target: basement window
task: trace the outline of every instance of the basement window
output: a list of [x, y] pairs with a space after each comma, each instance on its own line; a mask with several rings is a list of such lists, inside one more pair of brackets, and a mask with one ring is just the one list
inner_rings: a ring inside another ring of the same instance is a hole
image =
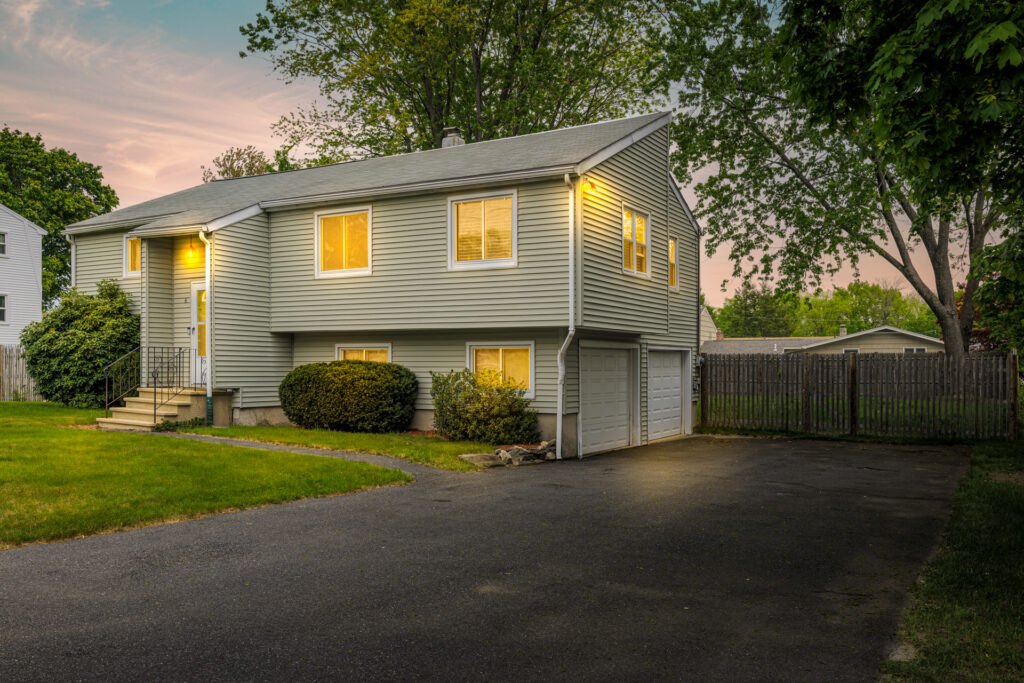
[[376, 345], [339, 345], [336, 345], [336, 360], [358, 360], [378, 362], [390, 362], [391, 348], [390, 344]]
[[527, 398], [534, 398], [534, 342], [504, 342], [500, 343], [467, 343], [467, 366], [473, 373], [490, 372], [500, 376], [502, 380], [515, 382], [524, 390]]

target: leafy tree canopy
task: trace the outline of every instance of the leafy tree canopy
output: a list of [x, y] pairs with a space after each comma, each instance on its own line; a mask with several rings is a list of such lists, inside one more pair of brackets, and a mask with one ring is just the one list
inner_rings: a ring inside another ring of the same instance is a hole
[[215, 180], [242, 177], [291, 170], [301, 167], [289, 155], [290, 149], [286, 147], [275, 150], [273, 162], [269, 159], [265, 153], [251, 144], [244, 147], [231, 147], [221, 154], [213, 159], [211, 167], [201, 166], [203, 182], [211, 182]]
[[1002, 350], [1016, 349], [1020, 352], [1024, 351], [1024, 234], [1017, 232], [999, 245], [986, 248], [975, 266], [976, 273], [983, 280], [977, 295], [977, 308], [983, 340], [993, 347]]
[[113, 189], [104, 183], [100, 167], [80, 160], [75, 154], [60, 148], [47, 150], [41, 137], [5, 127], [0, 132], [0, 203], [4, 205], [45, 229], [42, 262], [44, 306], [49, 307], [70, 284], [70, 248], [61, 231], [66, 225], [111, 211], [119, 202]]
[[318, 82], [322, 102], [283, 117], [274, 129], [292, 145], [307, 143], [318, 157], [338, 160], [435, 148], [440, 145], [445, 127], [459, 127], [471, 142], [577, 125], [649, 109], [659, 64], [660, 38], [654, 30], [664, 20], [655, 0], [484, 0], [478, 3], [467, 0], [268, 0], [265, 11], [239, 30], [248, 40], [246, 54], [265, 54], [286, 79], [310, 78]]
[[927, 335], [938, 337], [940, 331], [935, 322], [935, 315], [917, 296], [904, 296], [899, 289], [871, 283], [855, 282], [846, 287], [807, 297], [803, 299], [795, 336], [834, 336], [838, 334], [840, 326], [845, 326], [848, 333], [854, 333], [884, 325], [888, 325]]
[[714, 318], [716, 324], [725, 337], [784, 337], [793, 336], [800, 322], [801, 301], [799, 297], [789, 292], [772, 290], [766, 286], [756, 287], [745, 281], [735, 295], [724, 302], [723, 306], [715, 311]]

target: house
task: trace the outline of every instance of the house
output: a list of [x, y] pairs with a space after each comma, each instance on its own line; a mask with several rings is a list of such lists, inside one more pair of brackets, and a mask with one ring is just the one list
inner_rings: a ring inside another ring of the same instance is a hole
[[21, 331], [28, 323], [40, 320], [42, 316], [42, 238], [47, 233], [44, 229], [0, 203], [0, 345], [18, 345]]
[[702, 306], [700, 316], [700, 343], [713, 340], [720, 337], [721, 333], [714, 321], [710, 313], [706, 307]]
[[847, 335], [845, 327], [841, 327], [839, 335], [831, 337], [724, 338], [705, 342], [701, 345], [701, 353], [726, 354], [791, 353], [836, 354], [841, 353], [936, 353], [944, 351], [944, 344], [940, 339], [890, 326], [886, 325]]
[[[166, 356], [165, 349], [185, 349], [191, 356], [189, 378], [212, 398], [229, 396], [232, 420], [239, 424], [284, 422], [276, 387], [294, 366], [342, 358], [391, 361], [413, 369], [421, 382], [414, 427], [431, 427], [430, 372], [464, 368], [497, 370], [522, 383], [538, 412], [543, 437], [558, 437], [562, 457], [646, 443], [690, 431], [693, 419], [692, 369], [698, 345], [698, 228], [669, 172], [669, 113], [653, 114], [468, 145], [451, 129], [440, 149], [272, 174], [211, 182], [66, 227], [73, 245], [75, 285], [88, 292], [103, 278], [116, 277], [132, 295], [141, 319], [144, 386]], [[140, 428], [153, 419], [140, 413], [104, 423], [107, 427]]]

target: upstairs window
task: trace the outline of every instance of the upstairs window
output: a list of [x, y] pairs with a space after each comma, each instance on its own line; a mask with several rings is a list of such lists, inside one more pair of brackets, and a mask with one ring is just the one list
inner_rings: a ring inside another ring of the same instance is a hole
[[6, 323], [7, 299], [7, 295], [0, 295], [0, 323]]
[[525, 391], [528, 398], [533, 398], [533, 343], [468, 344], [467, 363], [472, 372], [492, 372], [501, 377], [502, 380], [514, 382]]
[[623, 270], [629, 273], [646, 276], [648, 272], [648, 261], [647, 254], [649, 230], [649, 216], [623, 206]]
[[669, 286], [673, 289], [678, 289], [677, 270], [677, 243], [675, 237], [670, 237], [668, 244], [668, 270]]
[[483, 268], [511, 267], [516, 265], [516, 192], [501, 194], [451, 198], [449, 202], [449, 270]]
[[336, 345], [336, 360], [358, 360], [378, 362], [390, 362], [390, 355], [391, 349], [389, 345], [354, 346]]
[[124, 243], [124, 277], [138, 277], [141, 273], [141, 238], [131, 238], [126, 236]]
[[7, 234], [3, 232], [0, 232], [0, 256], [7, 255]]
[[369, 207], [361, 207], [345, 211], [316, 213], [316, 276], [324, 278], [366, 275], [371, 273], [371, 212]]

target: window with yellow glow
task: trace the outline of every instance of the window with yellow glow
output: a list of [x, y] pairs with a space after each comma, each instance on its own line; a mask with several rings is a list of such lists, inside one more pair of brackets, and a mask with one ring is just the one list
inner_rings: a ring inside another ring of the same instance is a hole
[[139, 275], [141, 271], [141, 238], [126, 238], [124, 248], [124, 273], [125, 277]]
[[637, 274], [648, 274], [648, 216], [624, 207], [622, 224], [623, 228], [623, 270]]
[[470, 347], [470, 369], [474, 372], [492, 372], [500, 376], [502, 380], [515, 382], [518, 386], [527, 392], [532, 394], [532, 346], [528, 345], [491, 346], [475, 345]]
[[197, 341], [197, 355], [204, 358], [207, 354], [206, 341], [207, 307], [207, 293], [205, 289], [196, 290], [197, 295], [196, 306], [196, 319], [197, 323], [196, 327]]
[[515, 265], [515, 192], [506, 195], [457, 198], [450, 199], [450, 256], [449, 265], [450, 269], [489, 267], [499, 267]]
[[318, 226], [317, 262], [318, 260], [318, 275], [331, 277], [369, 273], [371, 269], [371, 230], [369, 209], [361, 209], [343, 213], [317, 215]]
[[669, 238], [668, 246], [669, 246], [668, 262], [669, 280], [669, 286], [676, 289], [678, 285], [677, 278], [677, 246], [675, 238]]
[[338, 346], [336, 349], [336, 360], [357, 360], [377, 362], [390, 362], [390, 348], [387, 346], [365, 347], [361, 348]]

